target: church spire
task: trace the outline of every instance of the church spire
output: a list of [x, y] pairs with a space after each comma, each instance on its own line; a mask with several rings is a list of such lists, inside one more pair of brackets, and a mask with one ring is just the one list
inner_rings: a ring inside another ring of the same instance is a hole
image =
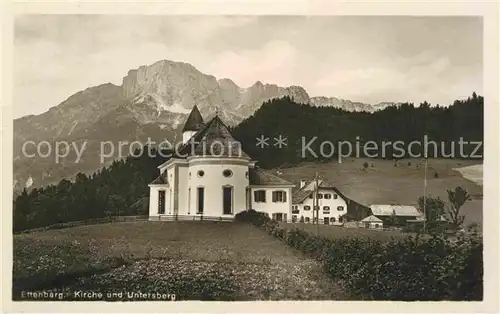
[[202, 116], [196, 105], [195, 105], [189, 115], [187, 119], [183, 128], [182, 132], [191, 131], [196, 131], [200, 130], [204, 123]]

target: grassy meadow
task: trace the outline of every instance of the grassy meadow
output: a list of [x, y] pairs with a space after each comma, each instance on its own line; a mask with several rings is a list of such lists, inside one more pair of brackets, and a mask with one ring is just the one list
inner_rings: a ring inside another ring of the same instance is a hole
[[[406, 159], [397, 161], [397, 166], [393, 160], [386, 160], [362, 158], [346, 158], [340, 163], [336, 162], [320, 163], [306, 163], [290, 168], [281, 168], [282, 177], [297, 184], [302, 179], [313, 179], [316, 172], [321, 177], [335, 184], [344, 195], [364, 205], [379, 204], [393, 204], [416, 205], [418, 198], [424, 194], [424, 165], [422, 159]], [[452, 189], [460, 185], [472, 195], [473, 199], [465, 204], [462, 209], [465, 219], [465, 225], [475, 222], [482, 226], [482, 208], [483, 204], [482, 197], [483, 190], [481, 186], [463, 177], [461, 173], [455, 169], [480, 164], [481, 161], [441, 159], [429, 159], [427, 173], [427, 194], [433, 197], [439, 197], [447, 202], [446, 189]], [[369, 165], [364, 171], [362, 166], [365, 162]]]
[[133, 291], [167, 293], [176, 294], [177, 299], [230, 300], [278, 300], [295, 299], [337, 300], [348, 298], [337, 285], [324, 273], [320, 264], [255, 227], [247, 224], [216, 222], [132, 222], [94, 225], [32, 233], [14, 236], [14, 299], [20, 300], [22, 290], [38, 290], [63, 292], [66, 299], [72, 299], [72, 292], [80, 289], [107, 292]]
[[334, 239], [349, 238], [368, 239], [384, 241], [398, 240], [409, 236], [413, 236], [416, 234], [410, 233], [404, 233], [398, 230], [380, 230], [364, 228], [347, 228], [339, 226], [305, 223], [296, 223], [292, 224], [288, 223], [280, 223], [280, 226], [288, 230], [292, 230], [296, 228], [307, 232], [313, 235], [316, 235], [334, 240]]

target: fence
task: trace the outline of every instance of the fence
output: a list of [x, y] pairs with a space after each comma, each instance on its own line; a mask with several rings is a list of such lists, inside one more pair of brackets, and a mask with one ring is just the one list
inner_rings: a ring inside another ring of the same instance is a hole
[[43, 227], [24, 230], [15, 233], [17, 234], [30, 233], [49, 230], [56, 229], [62, 229], [88, 225], [101, 224], [115, 222], [123, 222], [140, 221], [144, 221], [148, 220], [148, 216], [110, 216], [112, 217], [97, 218], [81, 221], [75, 221], [63, 223], [59, 223], [50, 225]]
[[149, 217], [150, 222], [151, 221], [220, 221], [229, 222], [234, 220], [234, 217], [213, 216], [193, 215], [160, 215], [158, 216], [153, 216]]
[[[53, 224], [48, 226], [15, 232], [16, 234], [29, 233], [57, 229], [71, 228], [73, 227], [116, 222], [149, 221], [214, 221], [229, 222], [234, 220], [234, 217], [191, 215], [159, 215], [157, 216], [116, 216], [97, 218], [81, 221], [74, 221], [70, 222]], [[286, 221], [282, 220], [281, 223], [288, 223], [312, 225], [316, 225], [316, 223], [294, 221], [291, 219], [287, 219]], [[324, 224], [320, 220], [320, 225], [336, 227], [341, 227], [344, 223], [336, 223]]]

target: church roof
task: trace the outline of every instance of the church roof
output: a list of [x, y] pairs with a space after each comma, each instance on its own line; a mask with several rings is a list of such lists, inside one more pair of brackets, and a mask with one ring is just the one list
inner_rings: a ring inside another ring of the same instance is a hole
[[167, 172], [165, 171], [161, 174], [154, 180], [149, 184], [153, 185], [167, 185], [168, 183], [167, 176]]
[[222, 156], [231, 157], [243, 157], [250, 158], [242, 149], [241, 144], [233, 138], [228, 128], [217, 114], [213, 119], [206, 124], [187, 142], [181, 148], [178, 155], [181, 158], [189, 156], [211, 156], [224, 157]]
[[189, 131], [199, 131], [203, 126], [204, 122], [200, 112], [197, 107], [196, 104], [192, 109], [186, 121], [182, 130], [182, 132]]
[[261, 169], [251, 168], [249, 170], [249, 181], [250, 185], [293, 185], [293, 183], [279, 177]]

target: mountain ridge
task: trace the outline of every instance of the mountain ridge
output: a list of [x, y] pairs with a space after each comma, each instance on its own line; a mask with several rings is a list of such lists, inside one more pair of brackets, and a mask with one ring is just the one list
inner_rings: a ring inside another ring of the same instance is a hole
[[[284, 87], [259, 81], [245, 88], [239, 86], [229, 78], [219, 78], [202, 72], [189, 63], [166, 60], [160, 60], [150, 65], [143, 65], [128, 71], [122, 80], [122, 85], [106, 83], [86, 88], [71, 95], [59, 104], [38, 115], [29, 115], [14, 119], [14, 178], [16, 188], [22, 188], [22, 184], [29, 178], [33, 178], [35, 185], [53, 183], [62, 178], [76, 174], [81, 169], [93, 168], [68, 163], [61, 165], [52, 165], [51, 168], [61, 169], [49, 180], [42, 179], [48, 177], [46, 172], [47, 162], [28, 158], [22, 154], [22, 146], [27, 141], [54, 141], [81, 139], [92, 134], [93, 140], [108, 140], [119, 141], [132, 140], [131, 135], [137, 131], [142, 139], [151, 131], [156, 139], [161, 136], [169, 140], [177, 140], [184, 121], [193, 106], [197, 105], [204, 119], [210, 119], [217, 112], [228, 125], [234, 126], [253, 114], [265, 101], [290, 95], [297, 102], [319, 107], [329, 106], [351, 111], [363, 111], [372, 112], [376, 110], [374, 106], [333, 97], [311, 97], [302, 86], [294, 85]], [[103, 127], [107, 122], [121, 132], [113, 132], [113, 127]], [[95, 150], [96, 143], [91, 145]]]

